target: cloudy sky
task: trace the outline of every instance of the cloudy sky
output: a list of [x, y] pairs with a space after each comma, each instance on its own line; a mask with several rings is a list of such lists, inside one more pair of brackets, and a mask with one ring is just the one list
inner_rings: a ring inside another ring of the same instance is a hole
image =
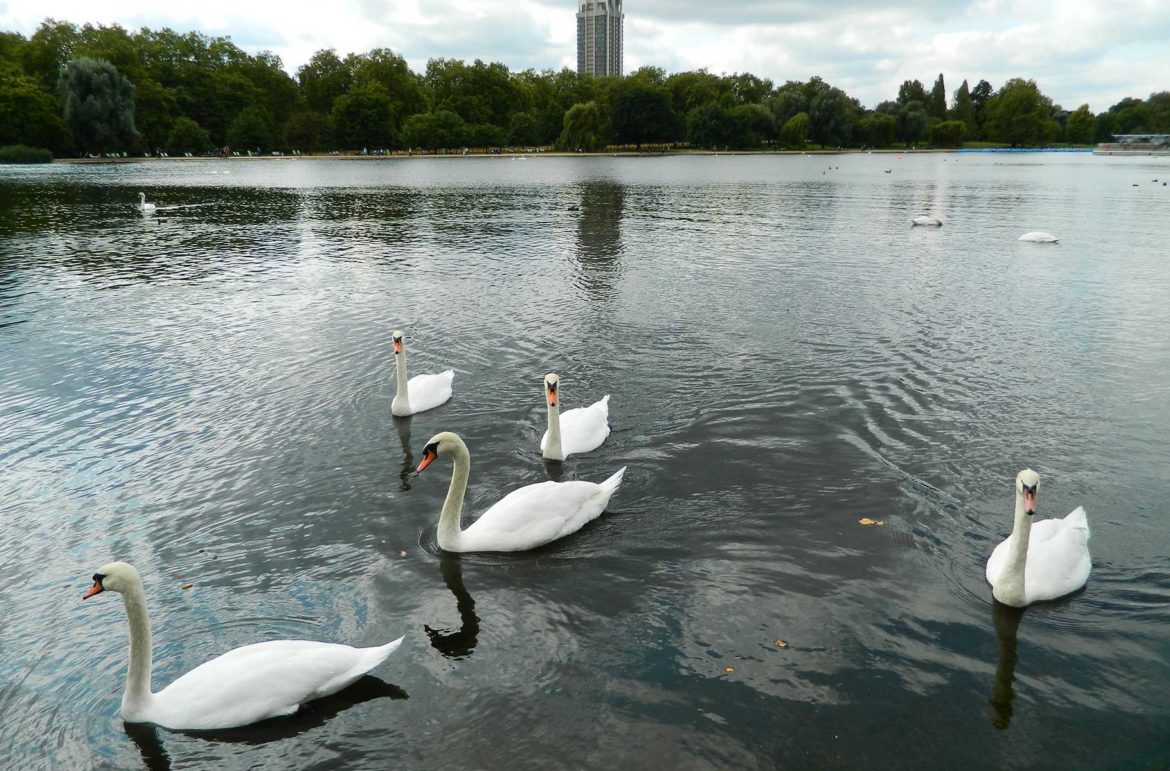
[[[705, 68], [713, 72], [750, 72], [779, 82], [819, 75], [869, 106], [896, 96], [899, 83], [915, 77], [929, 87], [941, 71], [951, 94], [963, 79], [987, 79], [997, 89], [1008, 77], [1034, 78], [1044, 92], [1070, 110], [1085, 102], [1098, 112], [1126, 96], [1146, 97], [1153, 91], [1170, 90], [1170, 0], [935, 0], [931, 3], [905, 0], [627, 0], [625, 72], [647, 65], [661, 66], [668, 72]], [[267, 0], [179, 0], [0, 0], [0, 29], [31, 34], [46, 16], [79, 23], [117, 24], [133, 29], [143, 26], [229, 36], [246, 51], [273, 50], [292, 74], [318, 49], [334, 48], [342, 55], [386, 46], [402, 54], [417, 72], [432, 57], [501, 61], [513, 69], [575, 67], [575, 4], [574, 0], [330, 0], [304, 11], [302, 4]]]

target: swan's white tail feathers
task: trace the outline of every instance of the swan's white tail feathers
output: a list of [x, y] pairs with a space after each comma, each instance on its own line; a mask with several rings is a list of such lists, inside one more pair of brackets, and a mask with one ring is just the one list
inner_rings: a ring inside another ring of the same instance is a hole
[[363, 663], [368, 665], [365, 671], [368, 671], [384, 661], [399, 647], [404, 639], [404, 636], [383, 645], [375, 647], [367, 648], [368, 653], [368, 657]]
[[623, 479], [627, 467], [623, 467], [610, 477], [601, 483], [600, 486], [605, 492], [607, 496], [612, 495], [619, 487]]
[[454, 374], [455, 374], [453, 369], [449, 369], [439, 374], [439, 376], [444, 377], [449, 381], [447, 382], [453, 382]]
[[610, 397], [608, 394], [604, 396], [596, 403], [608, 423], [608, 404]]
[[1087, 537], [1090, 531], [1087, 521], [1087, 515], [1083, 506], [1079, 506], [1064, 518], [1065, 522], [1069, 527], [1084, 530]]

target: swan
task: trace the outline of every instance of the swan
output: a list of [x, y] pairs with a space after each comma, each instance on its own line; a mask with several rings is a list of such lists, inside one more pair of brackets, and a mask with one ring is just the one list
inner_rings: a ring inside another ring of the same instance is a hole
[[1040, 231], [1033, 231], [1021, 235], [1018, 240], [1022, 241], [1038, 243], [1058, 243], [1059, 239], [1048, 233]]
[[391, 406], [392, 414], [396, 416], [408, 416], [434, 408], [448, 401], [452, 395], [453, 370], [449, 369], [441, 373], [417, 375], [408, 381], [404, 335], [401, 330], [394, 330], [393, 335], [393, 349], [395, 354], [397, 387]]
[[600, 446], [611, 432], [608, 423], [608, 405], [609, 395], [586, 407], [577, 408], [560, 413], [558, 394], [559, 376], [550, 372], [544, 379], [547, 406], [548, 428], [542, 437], [540, 445], [543, 457], [552, 460], [563, 461], [568, 455], [588, 452]]
[[604, 511], [609, 500], [622, 482], [625, 466], [600, 484], [582, 481], [556, 482], [551, 481], [524, 486], [513, 491], [493, 505], [466, 529], [461, 529], [460, 521], [470, 468], [470, 455], [466, 445], [456, 433], [442, 432], [432, 437], [425, 447], [417, 470], [422, 473], [439, 455], [453, 455], [454, 465], [451, 481], [438, 523], [437, 536], [439, 548], [452, 552], [474, 552], [481, 551], [504, 552], [530, 550], [575, 532]]
[[1039, 480], [1039, 475], [1031, 469], [1025, 469], [1018, 474], [1016, 481], [1015, 521], [1012, 534], [995, 548], [986, 565], [986, 578], [993, 588], [993, 598], [1006, 605], [1021, 608], [1034, 602], [1054, 599], [1073, 592], [1085, 584], [1092, 568], [1088, 549], [1089, 531], [1085, 510], [1081, 506], [1062, 519], [1046, 519], [1033, 524]]
[[915, 226], [941, 226], [943, 223], [941, 219], [932, 215], [920, 215], [913, 218], [912, 223]]
[[139, 203], [137, 207], [142, 214], [145, 215], [153, 214], [157, 208], [156, 204], [152, 203], [146, 202], [145, 197], [145, 193], [141, 192], [139, 194]]
[[157, 693], [151, 691], [152, 649], [144, 586], [136, 569], [126, 562], [113, 562], [100, 567], [83, 600], [110, 589], [122, 595], [129, 624], [130, 660], [120, 714], [128, 723], [152, 723], [171, 729], [200, 730], [232, 728], [295, 712], [302, 703], [340, 691], [386, 659], [401, 643], [402, 637], [379, 647], [355, 648], [347, 645], [300, 640], [274, 640], [238, 647], [191, 670]]

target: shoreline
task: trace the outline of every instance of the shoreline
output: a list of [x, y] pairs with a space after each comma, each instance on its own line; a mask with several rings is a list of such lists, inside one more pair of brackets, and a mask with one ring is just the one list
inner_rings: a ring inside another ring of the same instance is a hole
[[[531, 151], [518, 150], [496, 153], [468, 153], [356, 154], [319, 154], [231, 156], [179, 156], [175, 157], [135, 156], [120, 158], [54, 158], [52, 163], [87, 164], [117, 164], [151, 162], [339, 160], [352, 161], [403, 161], [423, 159], [481, 159], [562, 157], [612, 157], [645, 158], [703, 156], [787, 156], [867, 154], [902, 155], [977, 153], [1094, 153], [1093, 147], [1048, 148], [1004, 148], [969, 148], [881, 149], [863, 150], [855, 148], [802, 150], [624, 150], [597, 152]], [[1147, 155], [1148, 153], [1131, 153], [1115, 152], [1110, 155]]]

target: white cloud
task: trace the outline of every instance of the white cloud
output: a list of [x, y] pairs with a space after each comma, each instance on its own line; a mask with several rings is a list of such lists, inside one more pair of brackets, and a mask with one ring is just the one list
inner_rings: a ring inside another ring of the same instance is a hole
[[[906, 0], [846, 0], [829, 5], [805, 0], [636, 0], [626, 3], [626, 70], [653, 64], [670, 72], [704, 67], [713, 72], [751, 72], [779, 83], [819, 75], [869, 105], [894, 97], [902, 80], [919, 79], [929, 87], [941, 71], [951, 93], [965, 77], [972, 83], [984, 78], [997, 87], [1010, 77], [1034, 78], [1044, 92], [1067, 107], [1087, 102], [1098, 112], [1125, 96], [1141, 97], [1170, 87], [1170, 45], [1170, 4], [1160, 0], [1137, 0], [1121, 5], [1103, 0], [948, 0], [931, 4]], [[273, 50], [291, 73], [320, 48], [333, 48], [342, 54], [386, 46], [402, 54], [417, 72], [433, 57], [500, 61], [514, 70], [575, 66], [575, 3], [568, 0], [516, 0], [507, 3], [472, 0], [341, 0], [311, 14], [268, 0], [246, 4], [223, 0], [169, 6], [138, 0], [106, 0], [101, 4], [78, 0], [19, 0], [0, 5], [0, 28], [31, 34], [46, 16], [75, 22], [173, 28], [229, 36], [246, 51]]]

